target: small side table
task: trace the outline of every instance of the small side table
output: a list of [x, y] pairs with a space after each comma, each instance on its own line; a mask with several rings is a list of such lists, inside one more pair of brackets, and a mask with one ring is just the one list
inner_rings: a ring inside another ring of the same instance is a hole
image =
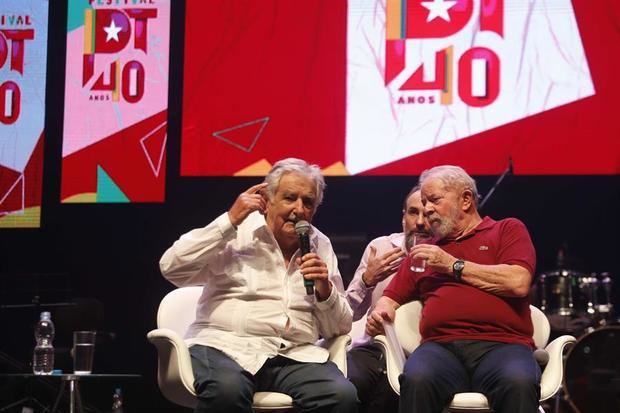
[[51, 379], [60, 378], [61, 385], [53, 405], [51, 409], [50, 413], [56, 413], [59, 405], [68, 383], [69, 399], [69, 413], [83, 413], [82, 401], [79, 389], [79, 382], [83, 380], [114, 379], [138, 379], [142, 377], [140, 374], [85, 374], [83, 375], [69, 374], [35, 375], [31, 373], [16, 373], [12, 374], [0, 374], [0, 377], [18, 377], [28, 379], [47, 378]]
[[50, 412], [51, 413], [56, 413], [57, 408], [67, 384], [69, 385], [69, 396], [70, 400], [69, 409], [69, 413], [74, 413], [76, 412], [83, 413], [81, 395], [79, 391], [79, 384], [80, 380], [108, 379], [113, 378], [118, 379], [141, 378], [141, 375], [137, 374], [94, 374], [89, 374], [78, 375], [74, 374], [68, 374], [52, 375], [52, 377], [61, 377], [61, 386], [55, 401]]

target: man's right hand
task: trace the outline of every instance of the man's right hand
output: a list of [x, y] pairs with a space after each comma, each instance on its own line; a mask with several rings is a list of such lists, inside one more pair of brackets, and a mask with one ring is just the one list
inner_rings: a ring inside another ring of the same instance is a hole
[[385, 334], [383, 323], [385, 321], [393, 322], [395, 318], [395, 311], [400, 305], [395, 301], [383, 295], [379, 300], [373, 310], [367, 318], [366, 329], [367, 334], [373, 337], [380, 334]]
[[390, 250], [378, 257], [376, 255], [376, 249], [374, 246], [370, 246], [370, 252], [368, 258], [366, 270], [361, 278], [367, 287], [373, 286], [382, 281], [395, 272], [401, 263], [405, 253], [401, 248], [394, 248]]
[[264, 182], [263, 183], [255, 185], [239, 195], [231, 207], [228, 212], [229, 218], [232, 224], [236, 227], [242, 223], [249, 214], [255, 211], [259, 211], [261, 214], [265, 214], [267, 205], [267, 198], [264, 192], [268, 184]]

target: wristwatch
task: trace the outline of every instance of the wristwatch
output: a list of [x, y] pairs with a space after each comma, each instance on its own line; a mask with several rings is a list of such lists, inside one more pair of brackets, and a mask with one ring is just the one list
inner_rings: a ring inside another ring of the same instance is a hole
[[453, 274], [456, 280], [459, 282], [461, 281], [462, 273], [465, 263], [462, 259], [458, 259], [453, 263], [452, 268]]

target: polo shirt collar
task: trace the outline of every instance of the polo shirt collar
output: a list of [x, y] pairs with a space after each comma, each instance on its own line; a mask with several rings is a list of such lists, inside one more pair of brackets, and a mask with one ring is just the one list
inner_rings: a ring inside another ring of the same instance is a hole
[[474, 230], [474, 232], [477, 232], [489, 229], [493, 227], [495, 224], [497, 222], [488, 216], [484, 216], [482, 220]]
[[[495, 225], [496, 221], [486, 215], [482, 220], [474, 229], [474, 230], [465, 236], [457, 239], [460, 241], [467, 239], [474, 235], [476, 233], [487, 230], [491, 228]], [[439, 240], [437, 244], [444, 244], [458, 240], [455, 238], [443, 238], [445, 239]]]

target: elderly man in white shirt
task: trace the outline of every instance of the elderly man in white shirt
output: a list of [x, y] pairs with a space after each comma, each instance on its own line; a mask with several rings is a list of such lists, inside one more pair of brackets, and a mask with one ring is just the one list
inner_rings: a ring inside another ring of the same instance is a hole
[[[362, 319], [364, 327], [366, 318], [380, 297], [412, 245], [412, 237], [414, 233], [430, 234], [430, 229], [424, 215], [419, 186], [414, 186], [407, 195], [404, 202], [402, 220], [403, 232], [382, 236], [371, 241], [365, 249], [360, 263], [346, 291], [347, 298], [353, 310], [355, 321]], [[378, 413], [395, 412], [398, 408], [398, 397], [390, 387], [385, 374], [385, 361], [380, 347], [374, 344], [372, 337], [367, 335], [364, 328], [356, 329], [351, 333], [353, 341], [352, 347], [347, 356], [347, 369], [349, 379], [355, 384], [361, 404], [360, 413]]]
[[[311, 252], [301, 256], [295, 225], [300, 220], [311, 221], [322, 199], [325, 183], [319, 167], [299, 159], [289, 158], [275, 163], [263, 183], [253, 186], [238, 196], [231, 208], [205, 227], [192, 230], [182, 236], [164, 254], [160, 261], [161, 274], [177, 286], [204, 285], [195, 320], [184, 337], [189, 345], [199, 403], [195, 412], [251, 412], [254, 391], [275, 391], [291, 395], [296, 406], [305, 412], [357, 412], [356, 389], [328, 359], [328, 351], [314, 344], [319, 337], [328, 338], [349, 332], [352, 321], [352, 311], [345, 297], [336, 257], [328, 238], [312, 225], [310, 236]], [[315, 294], [307, 295], [303, 280], [313, 280]]]

